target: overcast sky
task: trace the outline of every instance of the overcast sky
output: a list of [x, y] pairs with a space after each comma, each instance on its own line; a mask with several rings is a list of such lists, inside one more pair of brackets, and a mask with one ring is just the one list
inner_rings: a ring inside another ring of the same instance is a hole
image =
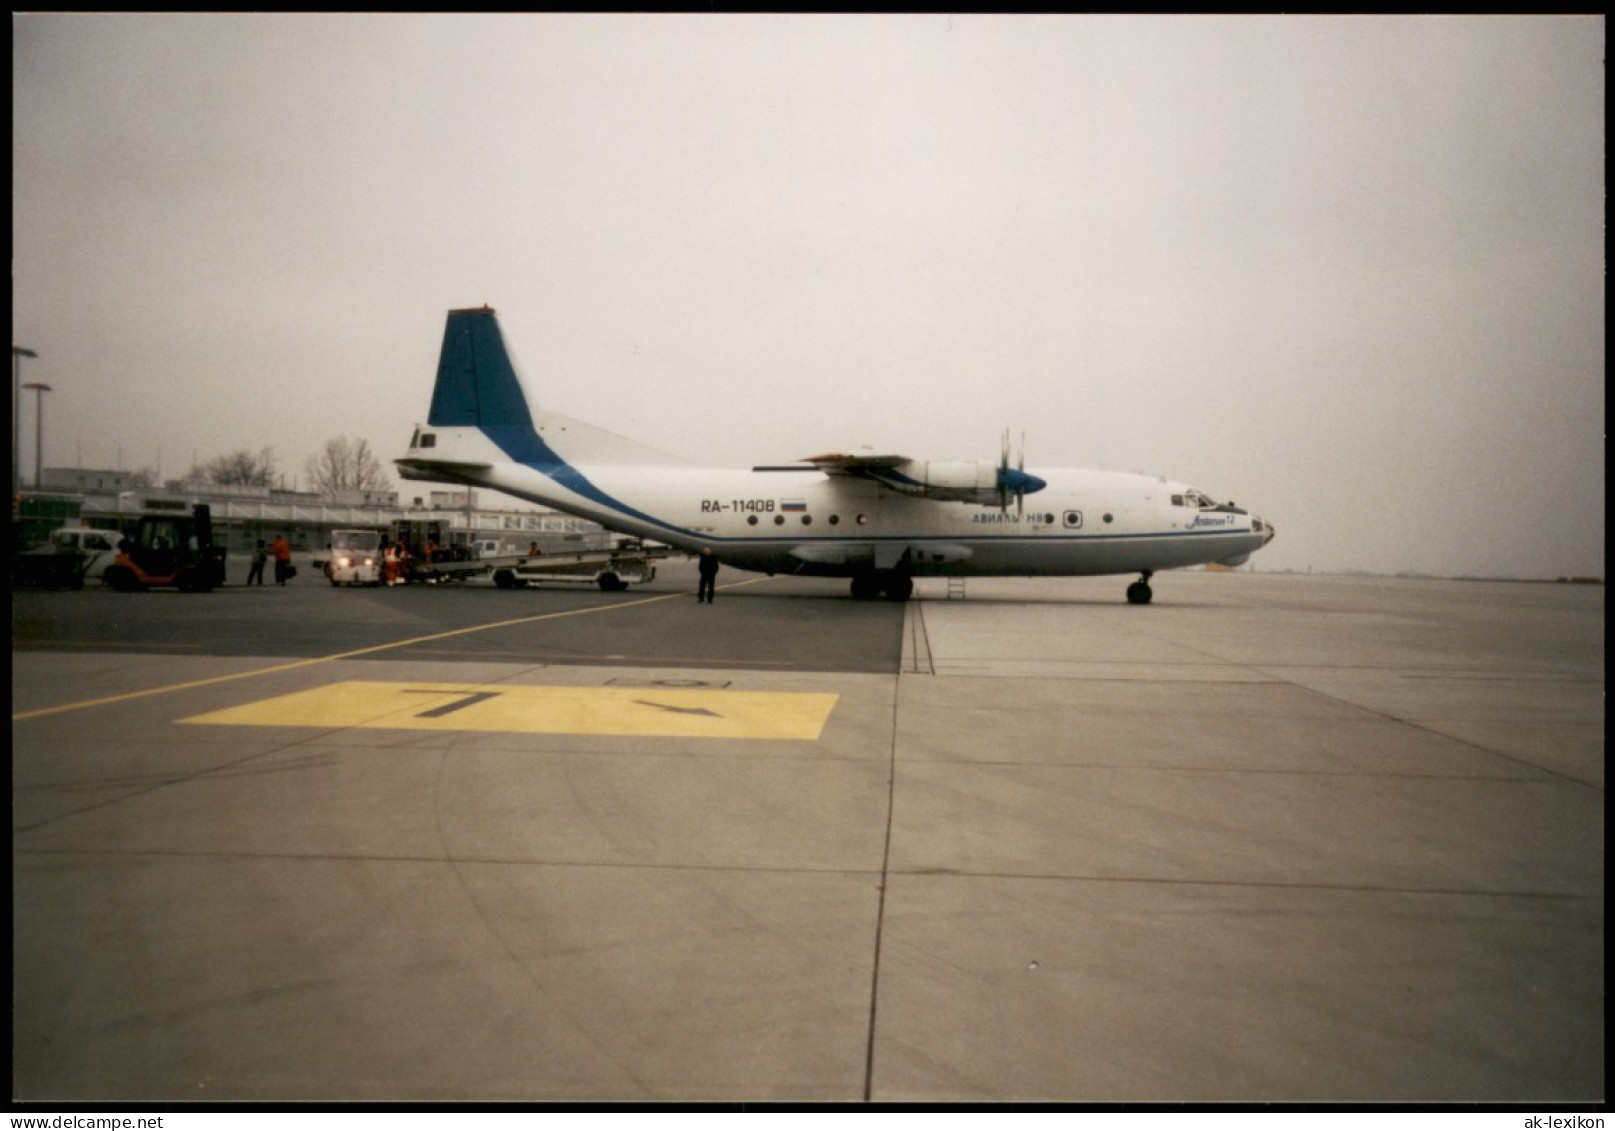
[[[363, 437], [390, 460], [425, 416], [447, 309], [494, 305], [530, 391], [550, 407], [699, 461], [746, 466], [866, 445], [926, 458], [997, 458], [1002, 430], [1025, 435], [1026, 467], [1099, 467], [1169, 475], [1263, 513], [1280, 531], [1256, 566], [1523, 576], [1604, 575], [1604, 22], [1590, 17], [1447, 18], [548, 15], [23, 15], [14, 17], [14, 341], [37, 351], [22, 379], [47, 381], [45, 465], [156, 467], [168, 478], [221, 453], [270, 446], [289, 481], [331, 436]], [[31, 473], [34, 395], [24, 394], [22, 461]]]

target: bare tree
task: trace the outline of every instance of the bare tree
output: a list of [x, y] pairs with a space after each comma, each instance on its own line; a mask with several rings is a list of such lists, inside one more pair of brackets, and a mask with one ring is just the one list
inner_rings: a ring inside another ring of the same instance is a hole
[[190, 477], [200, 477], [217, 485], [232, 485], [262, 487], [272, 486], [275, 472], [272, 448], [266, 447], [255, 453], [244, 449], [218, 457], [191, 470]]
[[347, 437], [338, 437], [327, 441], [322, 452], [308, 459], [305, 465], [311, 488], [328, 494], [340, 491], [386, 491], [391, 489], [391, 479], [365, 439], [353, 440]]

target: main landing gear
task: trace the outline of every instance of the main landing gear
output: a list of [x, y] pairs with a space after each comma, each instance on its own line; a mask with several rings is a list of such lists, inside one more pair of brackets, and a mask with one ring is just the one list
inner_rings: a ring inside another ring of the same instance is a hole
[[908, 574], [894, 570], [867, 570], [855, 575], [851, 582], [851, 594], [854, 600], [873, 600], [880, 595], [891, 601], [904, 602], [910, 598], [913, 588], [913, 580]]
[[1148, 583], [1153, 571], [1142, 571], [1140, 580], [1130, 585], [1126, 592], [1128, 603], [1136, 605], [1145, 605], [1151, 602], [1153, 593]]

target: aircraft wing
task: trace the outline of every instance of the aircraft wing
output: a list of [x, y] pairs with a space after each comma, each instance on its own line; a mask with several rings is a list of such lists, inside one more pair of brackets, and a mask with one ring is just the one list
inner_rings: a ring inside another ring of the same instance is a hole
[[1041, 490], [1047, 485], [1045, 480], [1007, 465], [1007, 448], [1004, 462], [997, 464], [985, 461], [921, 461], [897, 454], [852, 455], [833, 453], [808, 458], [805, 462], [828, 474], [872, 480], [897, 493], [939, 500], [1006, 507], [1010, 498], [1015, 497], [1018, 507], [1024, 495]]
[[913, 462], [909, 457], [892, 454], [852, 455], [831, 453], [808, 458], [803, 461], [816, 467], [827, 474], [852, 476], [862, 478], [879, 478], [874, 472], [892, 469]]

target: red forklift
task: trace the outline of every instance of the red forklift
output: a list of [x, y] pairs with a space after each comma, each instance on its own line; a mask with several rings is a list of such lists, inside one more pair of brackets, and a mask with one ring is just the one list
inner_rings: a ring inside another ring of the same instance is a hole
[[207, 592], [224, 583], [226, 550], [213, 542], [210, 506], [197, 503], [190, 515], [142, 515], [136, 528], [120, 543], [117, 561], [105, 570], [103, 580], [118, 591], [129, 592], [158, 588], [174, 588], [188, 592]]

